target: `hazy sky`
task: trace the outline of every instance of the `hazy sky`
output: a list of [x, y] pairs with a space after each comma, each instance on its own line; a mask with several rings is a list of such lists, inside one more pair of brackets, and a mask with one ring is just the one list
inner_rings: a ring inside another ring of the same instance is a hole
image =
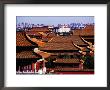
[[54, 25], [61, 24], [79, 23], [85, 23], [83, 24], [90, 23], [94, 23], [94, 16], [17, 16], [16, 18], [17, 24], [20, 23], [25, 22], [23, 23], [37, 24]]

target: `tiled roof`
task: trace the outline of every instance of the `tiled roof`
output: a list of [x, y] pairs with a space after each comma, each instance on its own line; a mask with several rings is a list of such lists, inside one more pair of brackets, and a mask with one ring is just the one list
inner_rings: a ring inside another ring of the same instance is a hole
[[71, 41], [71, 36], [66, 37], [68, 36], [56, 36], [52, 38], [54, 39], [51, 40], [51, 43], [70, 43]]
[[24, 58], [40, 58], [40, 57], [36, 55], [31, 51], [21, 51], [23, 52], [16, 53], [16, 58], [22, 59], [21, 58], [23, 59]]
[[41, 50], [79, 50], [71, 43], [48, 43], [43, 47], [38, 48]]
[[80, 71], [80, 68], [70, 68], [67, 67], [63, 68], [54, 68], [55, 71]]
[[92, 39], [93, 41], [94, 37], [83, 37], [83, 39]]
[[77, 35], [86, 36], [90, 35], [90, 36], [94, 35], [94, 25], [87, 25], [84, 29], [80, 30], [73, 30], [73, 35]]
[[34, 46], [31, 42], [27, 40], [23, 32], [16, 32], [16, 46]]
[[78, 50], [72, 43], [79, 45], [88, 45], [82, 41], [80, 37], [75, 35], [76, 36], [57, 36], [53, 37], [48, 43], [47, 42], [45, 46], [38, 48], [41, 50]]
[[84, 69], [81, 71], [94, 71], [94, 69]]
[[38, 54], [44, 58], [49, 58], [47, 57], [51, 56], [51, 54], [46, 52], [40, 51], [38, 51], [37, 54]]
[[61, 43], [59, 44], [64, 43], [72, 43], [72, 42], [78, 45], [88, 45], [82, 41], [80, 37], [81, 36], [75, 35], [73, 36], [57, 36], [53, 37], [53, 39], [49, 42], [52, 43]]
[[79, 37], [81, 36], [75, 35], [73, 36], [71, 36], [72, 41], [74, 44], [81, 45], [88, 45], [84, 42], [83, 42], [81, 38]]
[[[66, 55], [64, 54], [69, 55], [79, 55], [81, 54], [77, 52], [75, 53], [76, 52], [70, 53], [72, 52], [67, 52], [61, 53], [60, 51], [60, 55]], [[59, 55], [59, 51], [58, 53], [51, 53], [51, 55]]]
[[81, 35], [79, 34], [83, 31], [80, 29], [75, 29], [77, 30], [73, 30], [73, 35]]
[[36, 31], [33, 31], [29, 30], [31, 31], [26, 31], [26, 34], [30, 35], [41, 36], [43, 36]]
[[55, 63], [80, 63], [80, 60], [78, 59], [56, 59]]
[[49, 36], [48, 34], [47, 38], [51, 38], [55, 36], [55, 33], [49, 33]]
[[86, 72], [84, 71], [89, 72], [94, 72], [94, 69], [86, 69], [74, 68], [68, 68], [70, 67], [66, 68], [67, 67], [63, 68], [54, 68], [55, 71], [82, 71]]
[[35, 28], [31, 29], [31, 31], [44, 32], [49, 32], [50, 30], [46, 27], [37, 27], [39, 28]]

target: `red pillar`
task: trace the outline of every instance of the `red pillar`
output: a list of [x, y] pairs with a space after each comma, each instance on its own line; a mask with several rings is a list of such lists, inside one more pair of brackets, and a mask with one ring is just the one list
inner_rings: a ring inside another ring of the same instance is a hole
[[45, 60], [43, 60], [43, 69], [45, 66]]
[[40, 67], [40, 63], [38, 62], [36, 62], [36, 69], [37, 73]]
[[34, 63], [32, 63], [32, 72], [34, 72]]

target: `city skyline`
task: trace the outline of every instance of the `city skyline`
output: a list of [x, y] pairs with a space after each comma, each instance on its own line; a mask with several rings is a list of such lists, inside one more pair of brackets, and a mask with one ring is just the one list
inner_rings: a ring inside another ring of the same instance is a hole
[[86, 24], [90, 23], [94, 23], [94, 16], [17, 16], [16, 19], [16, 23], [17, 25], [22, 23], [35, 24], [35, 25], [40, 24], [49, 25], [53, 25], [57, 26], [59, 24], [64, 24], [79, 23]]

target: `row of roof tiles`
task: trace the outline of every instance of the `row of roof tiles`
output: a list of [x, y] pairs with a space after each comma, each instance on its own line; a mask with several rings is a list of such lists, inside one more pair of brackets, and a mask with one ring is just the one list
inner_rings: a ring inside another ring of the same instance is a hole
[[43, 47], [38, 48], [41, 50], [79, 50], [71, 43], [48, 43]]
[[18, 59], [23, 58], [21, 59], [25, 58], [23, 59], [30, 58], [41, 58], [37, 55], [36, 55], [31, 51], [21, 51], [23, 52], [16, 53], [16, 58], [20, 58]]
[[17, 32], [16, 35], [16, 46], [35, 46], [30, 42], [29, 42], [25, 36], [26, 35], [22, 32]]
[[[46, 44], [46, 46], [50, 45], [51, 46], [56, 46], [57, 48], [56, 44], [57, 45], [59, 46], [57, 47], [61, 46], [64, 42], [65, 44], [64, 45], [64, 46], [67, 45], [66, 42], [67, 43], [69, 44], [68, 45], [72, 46], [74, 45], [71, 45], [72, 42], [78, 45], [86, 45], [81, 39], [78, 35], [73, 35], [75, 36], [56, 36], [52, 38], [49, 42], [49, 43]], [[22, 32], [17, 32], [16, 39], [16, 46], [35, 46], [32, 44], [33, 43], [29, 41]], [[53, 44], [55, 43], [56, 45], [52, 45]], [[60, 43], [59, 45], [57, 44]], [[62, 44], [61, 45], [61, 43], [62, 43]]]
[[79, 30], [81, 29], [77, 30], [73, 30], [73, 34], [76, 35], [87, 36], [91, 35], [89, 36], [93, 36], [94, 34], [94, 25], [89, 25], [84, 28], [85, 29]]
[[56, 59], [55, 63], [80, 63], [80, 60], [78, 59]]
[[[94, 69], [86, 69], [74, 68], [54, 68], [55, 71], [87, 71], [90, 72], [88, 71], [94, 72]], [[48, 69], [47, 68], [47, 70], [48, 70]]]

